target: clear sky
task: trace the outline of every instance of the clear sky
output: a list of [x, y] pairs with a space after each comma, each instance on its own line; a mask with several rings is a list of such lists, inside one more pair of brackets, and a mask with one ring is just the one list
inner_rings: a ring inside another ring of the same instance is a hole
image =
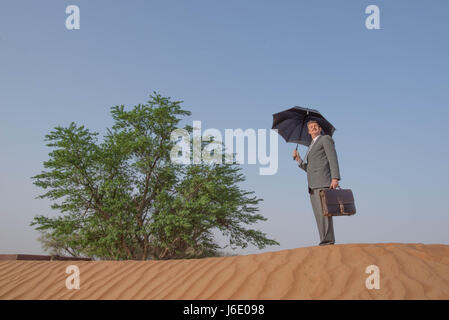
[[[1, 0], [0, 8], [0, 253], [27, 253], [44, 254], [37, 239], [38, 234], [29, 224], [36, 214], [55, 215], [48, 200], [34, 199], [45, 191], [33, 185], [31, 177], [40, 173], [51, 149], [45, 146], [44, 136], [58, 125], [68, 126], [72, 120], [102, 134], [112, 125], [110, 107], [124, 103], [129, 111], [135, 104], [146, 102], [152, 90], [183, 102], [183, 107], [193, 113], [183, 123], [192, 125], [193, 120], [200, 120], [203, 128], [271, 129], [272, 114], [296, 105], [318, 109], [337, 129], [333, 136], [340, 165], [341, 187], [353, 189], [358, 213], [353, 217], [334, 217], [336, 243], [412, 242], [449, 244], [448, 174], [449, 68], [449, 2], [445, 0], [421, 1], [345, 0], [335, 1], [197, 1], [83, 1], [35, 1]], [[242, 186], [264, 199], [259, 210], [268, 220], [255, 226], [282, 244], [261, 251], [271, 251], [317, 245], [319, 237], [308, 194], [306, 175], [291, 158], [295, 146], [279, 138], [279, 168], [276, 175], [259, 176], [259, 165], [242, 165], [247, 181]], [[365, 7], [373, 4], [380, 8], [380, 30], [367, 30]], [[80, 30], [67, 30], [65, 7], [78, 4], [80, 11]], [[258, 253], [257, 247], [250, 247], [237, 253]], [[300, 154], [304, 155], [306, 147], [300, 146]]]

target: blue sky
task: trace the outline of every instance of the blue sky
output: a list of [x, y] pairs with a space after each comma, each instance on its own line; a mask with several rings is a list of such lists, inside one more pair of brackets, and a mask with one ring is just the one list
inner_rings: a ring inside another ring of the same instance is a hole
[[[183, 107], [193, 112], [183, 123], [201, 120], [203, 129], [271, 128], [272, 114], [296, 105], [318, 109], [336, 128], [334, 138], [340, 165], [341, 187], [353, 189], [358, 213], [353, 217], [334, 217], [336, 243], [412, 242], [449, 244], [449, 210], [446, 203], [448, 175], [449, 59], [447, 1], [251, 1], [4, 1], [0, 2], [0, 143], [2, 155], [0, 159], [0, 253], [44, 253], [36, 239], [39, 234], [28, 225], [36, 214], [56, 215], [47, 200], [34, 199], [44, 191], [34, 186], [30, 177], [40, 173], [51, 149], [45, 146], [44, 136], [59, 124], [65, 126], [74, 121], [102, 134], [113, 124], [109, 108], [123, 103], [129, 109], [136, 104], [146, 102], [150, 93], [154, 91], [184, 102]], [[242, 165], [247, 181], [241, 185], [263, 199], [259, 210], [268, 220], [255, 226], [282, 244], [261, 251], [253, 247], [235, 251], [242, 254], [318, 245], [319, 237], [308, 194], [306, 175], [290, 157], [295, 145], [286, 143], [279, 137], [279, 168], [276, 175], [259, 176], [259, 165]], [[68, 31], [65, 27], [65, 7], [73, 4], [80, 7], [81, 29]], [[365, 8], [372, 3], [380, 7], [380, 30], [367, 30]], [[304, 154], [307, 148], [300, 146], [300, 155]]]

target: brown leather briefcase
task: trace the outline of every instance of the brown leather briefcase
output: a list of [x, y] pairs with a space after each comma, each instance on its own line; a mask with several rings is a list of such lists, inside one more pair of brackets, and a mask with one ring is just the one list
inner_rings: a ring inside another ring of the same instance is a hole
[[353, 194], [351, 189], [342, 189], [338, 186], [337, 189], [326, 189], [320, 190], [320, 197], [324, 216], [344, 216], [355, 215], [356, 211]]

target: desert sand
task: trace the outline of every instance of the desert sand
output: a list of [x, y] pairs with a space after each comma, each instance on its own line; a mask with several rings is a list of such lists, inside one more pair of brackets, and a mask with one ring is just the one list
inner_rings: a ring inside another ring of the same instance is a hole
[[[0, 299], [171, 299], [201, 299], [232, 300], [236, 299], [251, 300], [266, 299], [270, 300], [311, 299], [449, 299], [449, 245], [413, 243], [395, 243], [359, 244], [339, 244], [331, 246], [316, 246], [238, 256], [159, 261], [0, 261]], [[80, 271], [80, 289], [67, 289], [66, 280], [70, 275], [65, 272], [68, 265], [77, 265]], [[365, 282], [370, 275], [365, 272], [368, 265], [376, 265], [379, 269], [379, 289], [368, 289]]]

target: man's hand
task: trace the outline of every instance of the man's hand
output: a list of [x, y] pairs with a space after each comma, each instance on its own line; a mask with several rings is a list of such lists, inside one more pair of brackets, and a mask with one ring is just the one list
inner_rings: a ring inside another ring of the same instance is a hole
[[338, 179], [332, 179], [331, 186], [330, 184], [330, 189], [334, 189], [338, 187], [339, 185]]
[[293, 151], [293, 159], [299, 162], [301, 159], [299, 155], [299, 154], [296, 149], [294, 150]]

